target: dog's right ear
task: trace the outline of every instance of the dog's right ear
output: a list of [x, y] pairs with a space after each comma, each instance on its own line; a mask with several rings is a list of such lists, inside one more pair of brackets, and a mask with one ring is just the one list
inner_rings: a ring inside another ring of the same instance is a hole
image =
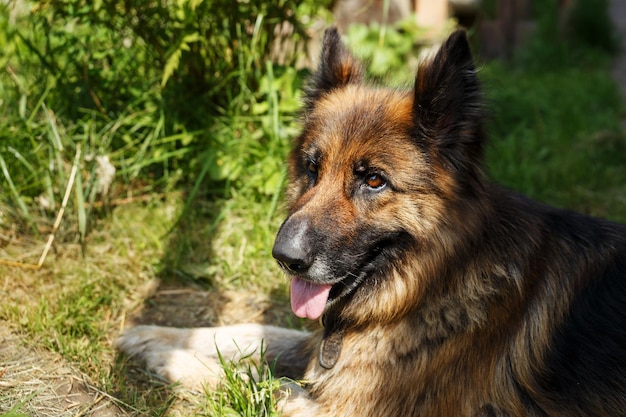
[[418, 138], [436, 151], [436, 155], [442, 159], [448, 169], [456, 178], [459, 185], [466, 190], [472, 190], [482, 186], [482, 169], [485, 135], [483, 126], [484, 112], [482, 104], [482, 95], [466, 33], [462, 30], [457, 30], [446, 40], [432, 59], [421, 64], [416, 77], [413, 110], [414, 121]]
[[323, 39], [321, 58], [318, 69], [312, 78], [311, 82], [305, 92], [305, 103], [309, 109], [314, 105], [317, 100], [330, 91], [343, 87], [349, 84], [358, 84], [362, 82], [364, 75], [364, 70], [362, 66], [358, 61], [347, 49], [341, 40], [339, 33], [335, 27], [331, 27], [325, 31]]

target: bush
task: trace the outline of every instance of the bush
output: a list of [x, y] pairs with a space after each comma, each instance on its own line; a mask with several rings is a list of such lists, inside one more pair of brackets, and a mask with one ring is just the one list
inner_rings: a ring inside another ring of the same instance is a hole
[[[171, 187], [183, 181], [198, 190], [201, 182], [210, 179], [208, 189], [223, 195], [233, 186], [245, 187], [256, 198], [275, 194], [280, 187], [280, 167], [293, 123], [301, 73], [290, 68], [306, 46], [305, 19], [322, 7], [311, 1], [279, 0], [269, 1], [185, 0], [181, 1], [44, 0], [29, 9], [20, 1], [0, 4], [0, 38], [6, 46], [0, 62], [8, 70], [0, 75], [0, 88], [6, 100], [0, 111], [0, 166], [7, 167], [0, 174], [12, 193], [0, 195], [0, 200], [20, 210], [8, 210], [33, 224], [33, 203], [36, 198], [43, 215], [58, 208], [71, 166], [77, 164], [81, 198], [89, 204], [102, 197], [102, 178], [98, 178], [98, 161], [107, 160], [115, 169], [122, 190], [136, 188], [148, 179], [148, 187]], [[272, 53], [278, 49], [291, 51], [277, 60]]]

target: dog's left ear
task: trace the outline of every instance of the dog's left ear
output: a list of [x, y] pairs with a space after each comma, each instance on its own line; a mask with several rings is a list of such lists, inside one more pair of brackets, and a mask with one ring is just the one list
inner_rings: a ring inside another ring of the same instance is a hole
[[457, 179], [464, 181], [462, 177], [480, 175], [480, 165], [482, 164], [484, 139], [482, 95], [471, 52], [465, 32], [460, 29], [451, 35], [441, 47], [433, 59], [420, 65], [416, 78], [413, 111], [414, 122], [417, 130], [417, 139], [436, 148], [436, 154], [441, 156], [448, 167], [458, 174]]
[[345, 86], [349, 84], [358, 84], [363, 81], [364, 73], [364, 69], [360, 63], [347, 49], [341, 40], [339, 33], [335, 27], [331, 27], [325, 31], [323, 39], [320, 64], [309, 85], [305, 92], [305, 101], [308, 108], [311, 108], [320, 97], [331, 91]]

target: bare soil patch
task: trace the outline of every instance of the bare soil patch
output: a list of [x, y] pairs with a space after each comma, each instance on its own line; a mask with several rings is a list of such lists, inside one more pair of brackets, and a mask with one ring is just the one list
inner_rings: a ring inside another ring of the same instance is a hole
[[211, 289], [205, 289], [198, 285], [175, 282], [167, 282], [163, 283], [157, 280], [152, 280], [141, 292], [145, 294], [139, 298], [147, 300], [129, 311], [126, 318], [125, 327], [142, 324], [151, 324], [178, 327], [192, 327], [215, 326], [239, 323], [266, 323], [278, 325], [293, 325], [293, 317], [289, 308], [288, 301], [280, 298], [273, 298], [269, 295], [247, 291], [218, 291]]
[[87, 415], [95, 417], [110, 417], [127, 415], [108, 394], [98, 390], [92, 382], [59, 356], [51, 352], [24, 345], [23, 339], [11, 332], [6, 322], [0, 322], [0, 412], [7, 412], [15, 408], [20, 415], [41, 416], [78, 416]]

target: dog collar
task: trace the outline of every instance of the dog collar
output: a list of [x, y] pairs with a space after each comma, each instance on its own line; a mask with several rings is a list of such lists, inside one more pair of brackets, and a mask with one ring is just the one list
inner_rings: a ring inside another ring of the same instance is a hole
[[321, 342], [318, 359], [320, 366], [326, 369], [330, 369], [334, 367], [337, 362], [341, 352], [343, 342], [344, 332], [343, 330], [339, 330], [326, 335], [325, 335]]
[[334, 325], [334, 320], [327, 324], [326, 315], [324, 315], [320, 318], [320, 322], [325, 331], [320, 346], [318, 360], [320, 366], [326, 369], [330, 369], [334, 367], [337, 362], [341, 352], [345, 331], [345, 327], [340, 325]]

